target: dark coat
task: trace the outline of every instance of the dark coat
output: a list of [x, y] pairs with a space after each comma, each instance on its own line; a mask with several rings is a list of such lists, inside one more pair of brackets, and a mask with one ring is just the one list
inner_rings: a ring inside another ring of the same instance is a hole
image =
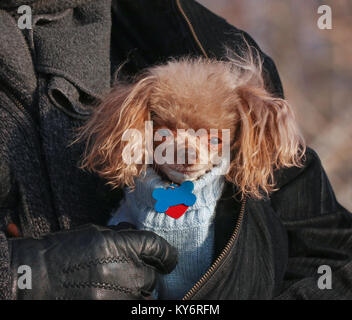
[[[122, 62], [121, 74], [128, 77], [144, 68], [166, 60], [169, 56], [203, 55], [220, 59], [224, 56], [224, 43], [238, 50], [243, 46], [242, 33], [251, 45], [258, 47], [249, 36], [193, 1], [163, 0], [117, 0], [112, 2], [108, 0], [90, 1], [86, 0], [56, 1], [33, 1], [33, 30], [19, 30], [16, 23], [16, 5], [22, 1], [4, 0], [0, 5], [0, 144], [0, 297], [9, 298], [9, 259], [7, 247], [8, 224], [16, 224], [22, 236], [37, 237], [46, 233], [72, 228], [87, 223], [105, 225], [113, 208], [117, 206], [121, 196], [121, 191], [112, 192], [102, 179], [78, 169], [77, 165], [82, 153], [83, 146], [79, 144], [70, 146], [76, 128], [88, 117], [103, 93], [109, 89]], [[308, 149], [305, 167], [280, 170], [277, 175], [279, 189], [267, 200], [256, 201], [251, 199], [242, 204], [229, 196], [233, 191], [229, 184], [217, 207], [216, 219], [214, 265], [204, 277], [186, 297], [197, 299], [271, 299], [277, 296], [284, 298], [352, 298], [351, 282], [352, 278], [352, 219], [349, 213], [338, 204], [318, 157], [312, 150]], [[261, 51], [264, 62], [264, 74], [268, 90], [278, 96], [283, 96], [281, 83], [273, 61]], [[320, 290], [317, 285], [318, 266], [328, 264], [333, 270], [333, 290]]]

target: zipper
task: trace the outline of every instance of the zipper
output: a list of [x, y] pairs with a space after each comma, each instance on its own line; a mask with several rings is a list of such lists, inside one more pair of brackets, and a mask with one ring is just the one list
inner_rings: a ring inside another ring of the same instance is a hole
[[[187, 300], [191, 299], [194, 295], [203, 285], [215, 272], [219, 267], [225, 258], [233, 247], [238, 237], [241, 226], [243, 221], [245, 210], [246, 201], [246, 197], [244, 197], [241, 202], [241, 207], [239, 216], [234, 230], [229, 240], [223, 250], [203, 276], [200, 279], [186, 294], [181, 300]], [[198, 47], [201, 51], [205, 58], [209, 58], [197, 35], [193, 26], [189, 18], [186, 14], [182, 7], [180, 0], [176, 0], [176, 5], [182, 16], [186, 22], [193, 37]]]
[[199, 39], [191, 22], [189, 18], [182, 7], [180, 0], [176, 0], [176, 4], [178, 9], [186, 22], [193, 37], [193, 38], [204, 56], [207, 58], [209, 58], [207, 53], [204, 48]]
[[220, 254], [214, 262], [206, 272], [200, 279], [186, 294], [181, 300], [190, 300], [194, 295], [203, 285], [215, 272], [221, 264], [224, 259], [229, 253], [233, 247], [238, 237], [241, 226], [243, 221], [245, 211], [246, 197], [241, 202], [241, 207], [240, 212], [234, 231], [226, 245]]

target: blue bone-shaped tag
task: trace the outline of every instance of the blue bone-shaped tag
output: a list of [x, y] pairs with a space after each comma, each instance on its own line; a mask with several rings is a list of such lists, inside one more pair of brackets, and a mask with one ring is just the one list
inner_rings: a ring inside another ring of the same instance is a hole
[[178, 187], [172, 188], [173, 184], [167, 189], [159, 188], [155, 189], [152, 194], [153, 198], [157, 201], [155, 205], [155, 210], [160, 213], [165, 212], [170, 207], [182, 204], [186, 206], [192, 206], [196, 201], [196, 196], [192, 192], [194, 188], [193, 182], [189, 181], [185, 181]]

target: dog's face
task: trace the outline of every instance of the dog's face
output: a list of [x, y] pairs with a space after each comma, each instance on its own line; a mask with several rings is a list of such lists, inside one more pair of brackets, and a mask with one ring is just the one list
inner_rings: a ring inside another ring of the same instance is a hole
[[156, 169], [163, 173], [170, 181], [180, 184], [187, 180], [194, 181], [210, 170], [216, 163], [219, 156], [221, 157], [223, 148], [222, 131], [210, 132], [210, 130], [203, 129], [195, 131], [191, 128], [178, 130], [172, 129], [165, 127], [159, 127], [154, 130], [154, 154], [157, 158], [159, 150], [164, 153], [163, 157], [165, 160], [166, 153], [169, 153], [169, 163], [155, 164]]
[[[88, 142], [82, 166], [97, 172], [115, 187], [134, 185], [134, 179], [145, 172], [147, 165], [151, 164], [172, 182], [181, 183], [185, 180], [196, 180], [212, 168], [219, 158], [225, 155], [224, 150], [228, 150], [229, 169], [225, 176], [227, 180], [235, 184], [243, 194], [261, 198], [260, 190], [268, 193], [274, 189], [273, 178], [274, 169], [286, 166], [300, 166], [305, 150], [305, 144], [299, 133], [290, 107], [285, 100], [273, 96], [266, 91], [260, 65], [254, 64], [253, 59], [222, 62], [213, 60], [185, 58], [150, 68], [133, 83], [118, 83], [81, 130], [80, 137]], [[145, 132], [145, 123], [153, 121], [153, 145], [144, 141], [149, 141]], [[138, 162], [125, 162], [124, 153], [129, 145]], [[126, 132], [132, 129], [137, 130], [137, 134], [133, 135], [126, 142]], [[223, 129], [229, 133], [224, 140]], [[149, 162], [151, 152], [153, 161]]]
[[[170, 152], [168, 163], [159, 164], [154, 162], [155, 166], [172, 182], [181, 183], [186, 180], [194, 181], [210, 170], [219, 161], [219, 157], [225, 156], [224, 150], [230, 149], [230, 141], [234, 136], [238, 117], [233, 107], [233, 102], [230, 98], [233, 94], [233, 88], [217, 65], [208, 65], [204, 68], [184, 62], [172, 65], [168, 68], [159, 67], [156, 71], [158, 75], [157, 90], [150, 94], [149, 106], [150, 118], [153, 122], [154, 130], [154, 156], [162, 144], [164, 152], [168, 147], [174, 151]], [[223, 137], [223, 130], [229, 131], [228, 140]]]

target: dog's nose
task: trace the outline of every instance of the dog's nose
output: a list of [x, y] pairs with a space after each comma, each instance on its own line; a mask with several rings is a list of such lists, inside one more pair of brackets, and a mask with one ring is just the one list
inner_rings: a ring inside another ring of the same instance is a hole
[[183, 162], [177, 164], [182, 164], [186, 166], [190, 166], [196, 163], [197, 159], [197, 153], [196, 149], [192, 148], [183, 148], [177, 150], [178, 160], [180, 160]]

